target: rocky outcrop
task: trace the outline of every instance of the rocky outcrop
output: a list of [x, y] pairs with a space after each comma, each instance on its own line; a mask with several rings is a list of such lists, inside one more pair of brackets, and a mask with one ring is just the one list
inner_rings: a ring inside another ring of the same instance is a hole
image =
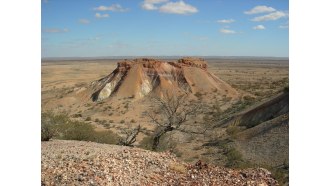
[[207, 69], [207, 62], [204, 60], [200, 58], [193, 58], [189, 57], [187, 58], [179, 59], [178, 62], [180, 65], [184, 65], [190, 67], [188, 66], [192, 67], [196, 67], [204, 69]]
[[117, 63], [117, 67], [111, 74], [97, 81], [93, 82], [91, 87], [92, 91], [92, 96], [93, 101], [99, 101], [113, 97], [122, 97], [141, 98], [151, 93], [154, 93], [161, 96], [163, 92], [168, 90], [172, 91], [189, 93], [194, 94], [197, 92], [206, 92], [217, 91], [218, 94], [222, 94], [231, 97], [237, 97], [238, 95], [236, 90], [226, 83], [207, 71], [207, 63], [203, 59], [197, 58], [186, 58], [180, 59], [176, 62], [166, 62], [155, 59], [141, 58], [142, 59], [126, 60]]
[[188, 164], [180, 161], [172, 153], [166, 152], [159, 153], [136, 148], [79, 141], [68, 141], [54, 140], [56, 141], [42, 142], [41, 147], [41, 185], [117, 185], [211, 185], [235, 186], [264, 185], [278, 185], [277, 181], [273, 179], [271, 174], [268, 170], [260, 168], [240, 170], [234, 170], [205, 164], [201, 161], [192, 164]]

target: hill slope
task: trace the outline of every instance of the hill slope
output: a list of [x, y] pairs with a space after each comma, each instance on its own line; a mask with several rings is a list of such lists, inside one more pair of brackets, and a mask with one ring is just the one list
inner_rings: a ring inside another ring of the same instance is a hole
[[139, 185], [238, 185], [278, 185], [269, 172], [265, 169], [257, 169], [235, 170], [210, 166], [206, 165], [200, 161], [193, 165], [189, 165], [179, 161], [170, 153], [158, 153], [135, 148], [78, 141], [65, 141], [55, 140], [48, 142], [42, 142], [42, 185]]

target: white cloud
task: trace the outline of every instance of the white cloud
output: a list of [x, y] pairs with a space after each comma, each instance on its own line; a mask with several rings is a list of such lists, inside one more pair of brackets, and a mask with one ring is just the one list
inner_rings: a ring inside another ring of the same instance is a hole
[[252, 21], [257, 21], [255, 22], [264, 21], [272, 21], [277, 20], [281, 18], [287, 17], [288, 15], [288, 14], [282, 11], [277, 11], [266, 15], [253, 18]]
[[94, 10], [99, 11], [108, 11], [121, 12], [125, 12], [129, 10], [128, 8], [124, 8], [119, 4], [114, 4], [108, 7], [106, 6], [101, 6], [94, 8]]
[[243, 12], [246, 14], [253, 14], [266, 13], [273, 12], [277, 10], [271, 7], [263, 6], [257, 6], [251, 9], [251, 10]]
[[84, 24], [89, 24], [91, 22], [87, 19], [81, 19], [80, 18], [79, 23]]
[[141, 6], [143, 9], [148, 10], [156, 10], [159, 8], [154, 5], [157, 4], [168, 2], [168, 0], [144, 0]]
[[237, 32], [233, 30], [225, 29], [220, 29], [219, 31], [224, 34], [236, 34]]
[[254, 27], [253, 28], [253, 29], [258, 30], [262, 30], [267, 29], [262, 25], [258, 25]]
[[44, 29], [43, 32], [50, 33], [64, 33], [70, 31], [66, 28], [62, 29], [54, 28], [47, 28], [49, 29]]
[[164, 5], [163, 5], [159, 8], [160, 12], [168, 13], [173, 14], [188, 14], [197, 13], [198, 11], [199, 10], [195, 7], [191, 5], [184, 3], [184, 1], [181, 1], [177, 2], [169, 2]]
[[168, 2], [168, 0], [144, 0], [144, 3], [156, 4]]
[[224, 24], [228, 23], [231, 23], [236, 21], [233, 19], [222, 19], [224, 20], [219, 20], [216, 22], [221, 23], [226, 23]]
[[147, 3], [143, 3], [142, 6], [143, 9], [148, 10], [157, 10], [158, 8], [153, 4]]
[[284, 29], [288, 29], [290, 27], [287, 25], [280, 25], [279, 28]]
[[109, 17], [109, 14], [104, 14], [96, 13], [95, 16], [97, 18], [105, 18]]

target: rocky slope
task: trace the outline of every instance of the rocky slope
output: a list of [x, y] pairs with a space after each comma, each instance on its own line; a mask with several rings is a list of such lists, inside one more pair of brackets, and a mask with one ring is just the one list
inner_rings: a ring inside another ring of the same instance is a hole
[[278, 95], [274, 97], [255, 107], [253, 107], [244, 112], [239, 114], [231, 121], [228, 123], [235, 123], [236, 125], [245, 126], [249, 128], [256, 126], [263, 122], [273, 119], [281, 115], [290, 113], [289, 112], [289, 94], [290, 93], [286, 92]]
[[100, 101], [110, 97], [114, 97], [121, 98], [125, 97], [136, 98], [141, 98], [151, 93], [161, 96], [164, 92], [169, 90], [194, 94], [198, 92], [206, 92], [217, 91], [218, 94], [224, 95], [235, 98], [238, 96], [238, 92], [228, 84], [221, 80], [211, 73], [207, 71], [207, 62], [198, 58], [186, 58], [180, 59], [176, 62], [167, 62], [154, 59], [143, 58], [141, 59], [127, 60], [118, 62], [117, 67], [111, 74], [97, 81], [93, 82], [90, 88], [92, 101]]
[[225, 185], [259, 185], [278, 185], [276, 180], [274, 180], [268, 170], [260, 168], [256, 169], [234, 170], [208, 165], [199, 161], [195, 164], [191, 165], [178, 161], [173, 154], [168, 152], [158, 153], [139, 149], [112, 145], [100, 144], [90, 142], [53, 140], [49, 142], [42, 142], [42, 157], [41, 178], [42, 185]]
[[257, 164], [268, 165], [274, 167], [281, 166], [285, 162], [289, 161], [289, 92], [283, 92], [263, 102], [248, 108], [240, 113], [236, 114], [226, 123], [220, 123], [217, 127], [221, 128], [226, 130], [228, 135], [221, 139], [215, 140], [214, 144], [219, 144], [219, 142], [226, 140], [236, 148], [243, 155], [244, 159]]

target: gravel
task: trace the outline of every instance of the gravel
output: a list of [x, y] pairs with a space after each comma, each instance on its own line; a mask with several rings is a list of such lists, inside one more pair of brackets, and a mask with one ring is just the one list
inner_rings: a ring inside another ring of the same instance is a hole
[[197, 185], [221, 185], [225, 186], [238, 185], [246, 186], [253, 185], [259, 186], [268, 185], [278, 185], [276, 180], [272, 178], [271, 174], [268, 170], [260, 168], [255, 169], [235, 170], [205, 164], [201, 161], [191, 164], [184, 163], [176, 159], [175, 155], [168, 152], [159, 153], [145, 150], [133, 147], [127, 147], [114, 145], [102, 144], [92, 142], [74, 141], [55, 140], [47, 142], [42, 142], [41, 185], [84, 185], [88, 186], [105, 185]]

